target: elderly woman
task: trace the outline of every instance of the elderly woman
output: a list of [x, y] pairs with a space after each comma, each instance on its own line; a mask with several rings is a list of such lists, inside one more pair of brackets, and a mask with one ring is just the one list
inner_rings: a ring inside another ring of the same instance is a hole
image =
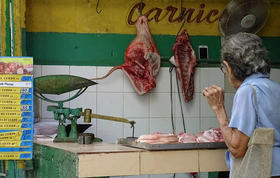
[[[254, 34], [244, 33], [238, 33], [225, 38], [222, 47], [222, 58], [221, 69], [226, 75], [231, 85], [237, 90], [234, 97], [231, 118], [229, 123], [224, 106], [224, 94], [223, 89], [215, 85], [208, 87], [203, 90], [203, 95], [206, 96], [208, 103], [216, 114], [218, 123], [229, 150], [226, 156], [227, 162], [230, 168], [231, 168], [230, 164], [233, 158], [241, 158], [245, 155], [247, 148], [247, 144], [255, 129], [260, 127], [267, 128], [274, 128], [274, 139], [271, 176], [280, 176], [280, 84], [277, 83], [269, 79], [270, 68], [266, 50], [265, 49], [260, 38]], [[255, 106], [254, 97], [254, 87], [256, 92], [256, 97], [258, 102]]]

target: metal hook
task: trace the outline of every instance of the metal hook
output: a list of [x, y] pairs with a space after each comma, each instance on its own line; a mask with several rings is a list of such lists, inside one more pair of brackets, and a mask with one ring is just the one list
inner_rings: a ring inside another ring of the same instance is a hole
[[172, 64], [171, 65], [169, 68], [169, 72], [172, 72], [173, 70], [176, 66]]
[[132, 138], [134, 138], [135, 132], [135, 124], [134, 126], [135, 122], [134, 121], [129, 124], [131, 124], [132, 132]]
[[99, 7], [100, 0], [97, 0], [96, 9], [96, 11], [99, 15], [102, 11], [103, 10], [98, 10], [98, 5]]
[[143, 6], [143, 0], [140, 0], [140, 16], [142, 16]]
[[[184, 18], [184, 20], [182, 24], [179, 29], [179, 31], [178, 31], [176, 36], [178, 36], [180, 32], [185, 24], [186, 20], [186, 18]], [[183, 4], [183, 0], [181, 0], [181, 5], [180, 3], [181, 7], [181, 10], [180, 15], [182, 15], [182, 10], [183, 6], [182, 8]]]

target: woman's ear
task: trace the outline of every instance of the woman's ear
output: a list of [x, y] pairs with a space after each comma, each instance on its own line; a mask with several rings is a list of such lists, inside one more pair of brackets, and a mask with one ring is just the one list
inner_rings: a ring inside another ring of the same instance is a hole
[[232, 69], [227, 61], [223, 61], [224, 65], [226, 66], [227, 72], [227, 76], [230, 83], [235, 89], [238, 89], [241, 84], [242, 84], [242, 81], [237, 80], [233, 74], [233, 70]]
[[232, 74], [232, 70], [227, 61], [223, 61], [223, 62], [226, 67], [228, 75], [231, 76]]

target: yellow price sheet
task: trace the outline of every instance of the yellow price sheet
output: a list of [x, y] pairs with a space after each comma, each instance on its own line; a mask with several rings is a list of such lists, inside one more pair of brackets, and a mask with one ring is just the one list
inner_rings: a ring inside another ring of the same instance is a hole
[[32, 152], [0, 152], [0, 160], [20, 160], [18, 159], [23, 160], [27, 160], [32, 159]]
[[15, 122], [13, 123], [0, 123], [0, 130], [19, 130], [30, 129], [34, 126], [33, 125], [32, 123], [19, 123]]

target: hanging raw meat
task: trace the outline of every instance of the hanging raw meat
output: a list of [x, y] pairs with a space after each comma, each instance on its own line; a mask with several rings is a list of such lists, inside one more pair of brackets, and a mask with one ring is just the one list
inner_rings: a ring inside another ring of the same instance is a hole
[[136, 38], [132, 41], [126, 50], [125, 55], [125, 62], [123, 65], [117, 66], [113, 68], [104, 76], [100, 78], [96, 78], [91, 80], [96, 80], [103, 79], [110, 75], [114, 71], [118, 69], [122, 69], [122, 70], [126, 75], [129, 79], [138, 94], [140, 95], [144, 94], [148, 92], [152, 89], [156, 87], [155, 76], [159, 73], [160, 67], [160, 56], [155, 44], [153, 40], [149, 29], [147, 17], [145, 16], [140, 16], [136, 23], [137, 34]]
[[173, 47], [175, 62], [177, 74], [179, 81], [180, 81], [181, 89], [183, 93], [185, 102], [191, 101], [193, 99], [194, 89], [194, 78], [196, 62], [196, 56], [192, 47], [190, 43], [188, 34], [186, 30], [184, 30], [181, 34], [176, 37], [176, 42]]

